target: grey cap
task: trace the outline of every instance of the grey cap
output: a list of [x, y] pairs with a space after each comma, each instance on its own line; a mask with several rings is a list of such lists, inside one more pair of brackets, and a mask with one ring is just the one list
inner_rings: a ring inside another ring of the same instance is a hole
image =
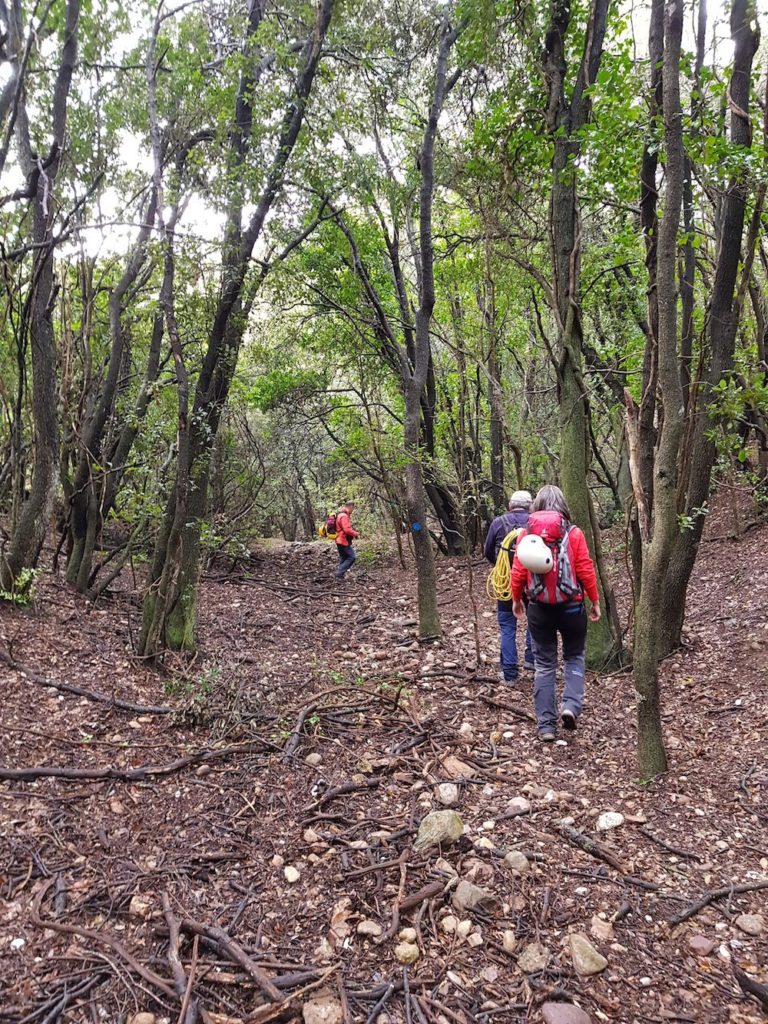
[[533, 500], [531, 493], [526, 490], [517, 490], [511, 496], [509, 502], [509, 508], [518, 507], [523, 507], [528, 508], [531, 504]]

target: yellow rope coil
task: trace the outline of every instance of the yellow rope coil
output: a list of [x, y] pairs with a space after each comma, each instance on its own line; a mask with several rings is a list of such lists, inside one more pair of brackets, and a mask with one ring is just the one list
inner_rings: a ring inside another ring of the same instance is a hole
[[496, 562], [487, 579], [487, 593], [490, 598], [499, 601], [512, 601], [511, 580], [511, 569], [510, 550], [514, 551], [514, 544], [522, 528], [518, 528], [509, 532], [502, 542]]

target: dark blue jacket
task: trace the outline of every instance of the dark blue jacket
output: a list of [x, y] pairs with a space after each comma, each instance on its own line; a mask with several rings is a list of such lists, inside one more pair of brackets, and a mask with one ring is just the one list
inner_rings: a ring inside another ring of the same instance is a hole
[[529, 516], [528, 510], [514, 510], [506, 513], [494, 519], [490, 527], [485, 541], [484, 556], [491, 564], [495, 565], [502, 542], [508, 533], [515, 529], [526, 526]]

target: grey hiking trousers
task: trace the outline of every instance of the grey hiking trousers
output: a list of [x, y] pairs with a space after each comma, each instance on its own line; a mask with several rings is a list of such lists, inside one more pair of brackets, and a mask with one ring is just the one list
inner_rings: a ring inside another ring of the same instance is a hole
[[571, 710], [577, 718], [582, 710], [585, 679], [585, 647], [587, 628], [587, 618], [583, 601], [575, 601], [564, 604], [552, 605], [531, 601], [527, 609], [529, 626], [533, 640], [535, 660], [534, 687], [534, 700], [539, 729], [554, 729], [558, 720], [556, 687], [558, 642], [558, 633], [562, 638], [564, 669], [564, 686], [562, 707]]

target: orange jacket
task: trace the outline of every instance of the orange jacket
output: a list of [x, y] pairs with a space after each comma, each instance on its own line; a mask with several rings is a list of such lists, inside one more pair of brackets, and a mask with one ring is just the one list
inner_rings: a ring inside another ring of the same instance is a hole
[[[569, 549], [574, 574], [593, 604], [599, 601], [599, 595], [594, 564], [590, 556], [586, 539], [581, 529], [573, 526], [568, 536]], [[522, 600], [524, 591], [529, 581], [529, 571], [521, 565], [515, 553], [511, 571], [511, 587], [513, 600]], [[555, 587], [556, 580], [556, 571], [552, 570], [544, 579], [549, 590]], [[527, 534], [524, 529], [518, 536], [517, 543]], [[581, 596], [573, 599], [582, 600]]]
[[336, 544], [340, 546], [349, 546], [354, 538], [359, 537], [359, 533], [351, 526], [350, 514], [343, 509], [337, 513], [336, 522]]

